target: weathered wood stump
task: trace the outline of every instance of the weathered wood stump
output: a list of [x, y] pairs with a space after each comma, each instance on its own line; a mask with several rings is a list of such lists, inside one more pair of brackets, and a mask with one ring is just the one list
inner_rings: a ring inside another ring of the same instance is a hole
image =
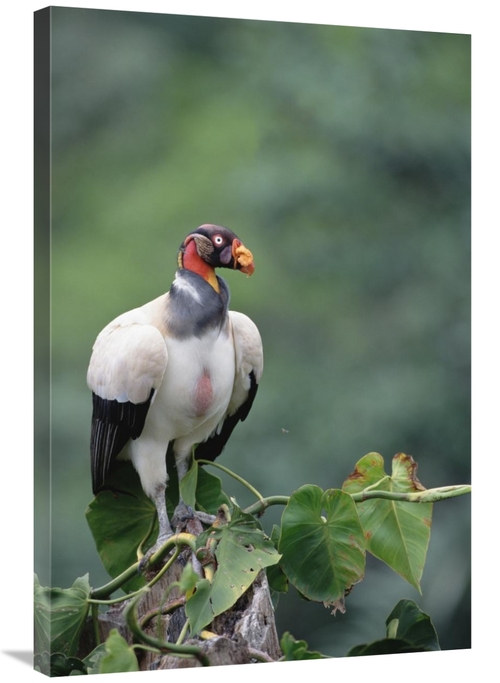
[[[208, 630], [214, 635], [208, 639], [197, 638], [188, 640], [185, 644], [196, 644], [207, 657], [211, 665], [242, 664], [260, 661], [277, 661], [281, 655], [270, 593], [265, 571], [261, 571], [254, 582], [231, 609], [215, 618]], [[186, 555], [182, 554], [161, 579], [144, 595], [137, 608], [138, 619], [146, 633], [163, 641], [175, 643], [186, 621], [183, 598], [175, 585], [169, 591], [169, 587], [178, 580], [186, 563]], [[141, 670], [185, 668], [202, 665], [193, 657], [186, 658], [173, 655], [136, 650]], [[132, 644], [132, 636], [125, 622], [123, 614], [128, 602], [124, 602], [99, 616], [99, 628], [102, 643], [114, 627], [128, 642]]]

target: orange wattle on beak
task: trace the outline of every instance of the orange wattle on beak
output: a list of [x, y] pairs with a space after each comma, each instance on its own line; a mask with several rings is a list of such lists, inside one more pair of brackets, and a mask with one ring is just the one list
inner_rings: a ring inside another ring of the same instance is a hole
[[252, 253], [238, 239], [234, 239], [232, 245], [232, 254], [234, 261], [234, 268], [248, 275], [252, 275], [255, 269]]

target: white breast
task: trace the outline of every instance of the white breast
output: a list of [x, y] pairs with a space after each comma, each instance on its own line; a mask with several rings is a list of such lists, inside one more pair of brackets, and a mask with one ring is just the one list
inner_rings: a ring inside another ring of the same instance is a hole
[[196, 444], [200, 439], [200, 434], [205, 438], [210, 434], [226, 412], [234, 385], [235, 361], [232, 336], [224, 332], [212, 331], [200, 339], [196, 338], [181, 341], [169, 338], [166, 340], [169, 360], [162, 383], [149, 412], [144, 437], [150, 429], [162, 434], [165, 442], [194, 434]]

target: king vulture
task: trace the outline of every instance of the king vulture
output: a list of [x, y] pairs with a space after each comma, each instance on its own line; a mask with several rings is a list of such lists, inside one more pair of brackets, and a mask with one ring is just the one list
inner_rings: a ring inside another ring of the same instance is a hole
[[91, 456], [92, 487], [95, 495], [101, 490], [116, 459], [129, 459], [138, 473], [143, 490], [155, 502], [159, 523], [159, 533], [153, 551], [174, 533], [167, 512], [165, 496], [168, 478], [166, 456], [168, 445], [172, 445], [179, 481], [186, 474], [195, 444], [197, 457], [212, 460], [220, 454], [237, 423], [245, 419], [253, 403], [263, 368], [262, 342], [257, 327], [246, 315], [228, 310], [229, 292], [226, 282], [214, 272], [217, 267], [232, 269], [250, 275], [255, 271], [252, 254], [229, 229], [206, 223], [187, 235], [178, 252], [178, 268], [169, 291], [148, 303], [118, 316], [104, 328], [95, 341], [87, 375], [87, 382], [93, 397], [93, 407], [90, 450]]

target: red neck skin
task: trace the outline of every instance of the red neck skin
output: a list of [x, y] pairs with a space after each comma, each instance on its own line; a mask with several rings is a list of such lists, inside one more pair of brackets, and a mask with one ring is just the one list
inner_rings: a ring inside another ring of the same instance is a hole
[[198, 254], [196, 248], [196, 244], [193, 238], [187, 245], [182, 258], [182, 267], [196, 273], [202, 277], [219, 293], [219, 287], [214, 268], [204, 261]]

